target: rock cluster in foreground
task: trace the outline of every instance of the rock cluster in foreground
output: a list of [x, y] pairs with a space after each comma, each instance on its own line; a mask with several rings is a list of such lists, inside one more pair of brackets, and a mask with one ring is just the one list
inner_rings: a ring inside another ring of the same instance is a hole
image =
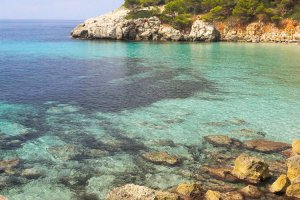
[[126, 19], [127, 14], [131, 11], [122, 7], [117, 10], [108, 14], [86, 20], [85, 22], [79, 25], [73, 30], [71, 34], [73, 38], [90, 39], [100, 39], [148, 41], [228, 41], [259, 42], [279, 42], [300, 43], [300, 26], [296, 25], [294, 29], [280, 29], [273, 24], [266, 24], [259, 22], [252, 23], [245, 27], [240, 27], [214, 26], [214, 24], [197, 19], [192, 25], [190, 33], [178, 30], [168, 25], [162, 23], [160, 19], [156, 17], [133, 19]]
[[[116, 200], [120, 199], [127, 200], [202, 200], [222, 200], [267, 199], [292, 199], [300, 199], [300, 158], [299, 149], [300, 141], [294, 141], [292, 146], [288, 144], [264, 140], [251, 140], [242, 142], [224, 135], [213, 135], [211, 136], [206, 136], [205, 140], [216, 148], [228, 148], [228, 151], [232, 151], [232, 148], [244, 149], [245, 153], [238, 155], [232, 160], [223, 156], [222, 167], [217, 168], [211, 165], [205, 166], [200, 166], [199, 176], [207, 174], [216, 179], [213, 181], [203, 179], [190, 183], [182, 183], [166, 191], [155, 190], [144, 186], [129, 184], [116, 188], [109, 192], [106, 198], [108, 200]], [[169, 160], [176, 161], [175, 157], [165, 152], [152, 152], [141, 155], [146, 160], [158, 164], [171, 166]], [[258, 155], [268, 155], [281, 154], [288, 157], [287, 160], [282, 162], [273, 160], [272, 162], [262, 159]], [[257, 148], [249, 148], [249, 144], [255, 144]], [[282, 152], [290, 151], [289, 157]], [[226, 184], [220, 187], [218, 182], [223, 182]], [[228, 160], [226, 164], [224, 160]]]

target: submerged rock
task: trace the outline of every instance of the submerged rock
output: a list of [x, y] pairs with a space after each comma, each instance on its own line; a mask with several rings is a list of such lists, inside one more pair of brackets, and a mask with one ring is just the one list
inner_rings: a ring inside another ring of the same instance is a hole
[[253, 199], [257, 199], [261, 198], [262, 194], [262, 193], [257, 187], [252, 185], [249, 185], [245, 187], [240, 190], [241, 193], [246, 197]]
[[250, 149], [248, 150], [253, 150], [266, 153], [277, 152], [279, 152], [287, 149], [291, 147], [291, 145], [286, 143], [281, 142], [277, 142], [265, 140], [248, 140], [250, 141], [245, 141], [244, 144], [245, 148]]
[[300, 155], [292, 157], [287, 160], [287, 165], [288, 169], [287, 174], [288, 178], [292, 181], [298, 177], [300, 176]]
[[287, 189], [286, 191], [286, 195], [290, 197], [300, 198], [300, 175], [299, 177], [293, 180], [291, 184]]
[[228, 182], [238, 182], [239, 180], [239, 179], [232, 175], [232, 169], [230, 168], [213, 168], [205, 167], [205, 171], [206, 171], [212, 176], [218, 179], [224, 180]]
[[10, 160], [0, 161], [0, 169], [2, 169], [5, 173], [10, 175], [14, 174], [13, 169], [13, 168], [17, 167], [20, 163], [20, 160], [18, 159], [12, 159], [14, 160]]
[[296, 155], [300, 155], [300, 140], [296, 140], [294, 141], [293, 141], [292, 145], [292, 149], [293, 153], [298, 154]]
[[268, 164], [264, 161], [258, 158], [249, 156], [250, 155], [245, 154], [241, 154], [235, 161], [235, 165], [232, 174], [238, 178], [253, 183], [258, 183], [263, 180], [271, 176], [270, 175], [269, 168]]
[[172, 166], [177, 164], [181, 161], [176, 156], [168, 154], [167, 152], [150, 152], [142, 154], [142, 157], [146, 160], [155, 163], [155, 164], [170, 165]]
[[42, 174], [40, 172], [33, 168], [28, 168], [30, 169], [26, 169], [22, 171], [21, 176], [29, 179], [36, 179], [42, 176]]
[[212, 135], [210, 136], [205, 136], [204, 139], [208, 142], [214, 146], [216, 146], [231, 147], [232, 145], [236, 146], [239, 146], [241, 144], [238, 140], [234, 139], [231, 138], [225, 135]]
[[288, 186], [291, 184], [290, 181], [286, 175], [282, 175], [280, 176], [279, 176], [277, 180], [271, 185], [270, 190], [273, 193], [285, 193]]
[[196, 183], [181, 183], [183, 184], [179, 184], [175, 190], [178, 194], [188, 197], [192, 199], [199, 199], [203, 198], [204, 194], [204, 192], [200, 185]]

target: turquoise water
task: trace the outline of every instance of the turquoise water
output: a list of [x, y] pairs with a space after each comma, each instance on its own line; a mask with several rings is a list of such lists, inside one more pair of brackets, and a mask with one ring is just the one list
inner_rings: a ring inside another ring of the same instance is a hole
[[[193, 175], [205, 153], [197, 154], [205, 147], [202, 136], [214, 134], [225, 134], [243, 140], [264, 137], [258, 131], [266, 133], [265, 139], [288, 142], [300, 137], [300, 46], [279, 44], [209, 43], [156, 43], [97, 41], [82, 41], [69, 39], [68, 32], [79, 22], [65, 21], [0, 21], [0, 160], [20, 159], [20, 166], [16, 168], [13, 175], [0, 174], [0, 192], [13, 200], [104, 199], [107, 192], [114, 187], [129, 183], [135, 183], [159, 189], [167, 189], [181, 182], [193, 180]], [[165, 151], [183, 158], [184, 162], [175, 168], [151, 164], [140, 157], [141, 153], [155, 150]], [[30, 179], [20, 175], [24, 169], [32, 168], [40, 173], [42, 177]]]

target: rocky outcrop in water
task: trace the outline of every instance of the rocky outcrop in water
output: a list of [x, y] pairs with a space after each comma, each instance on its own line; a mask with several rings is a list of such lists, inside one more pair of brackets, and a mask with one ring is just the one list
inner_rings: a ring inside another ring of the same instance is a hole
[[167, 24], [163, 24], [159, 18], [154, 16], [149, 18], [129, 19], [126, 18], [130, 10], [122, 7], [114, 11], [104, 15], [86, 20], [85, 22], [79, 25], [70, 33], [73, 38], [88, 39], [99, 39], [122, 40], [151, 41], [190, 41], [194, 42], [201, 41], [210, 41], [253, 42], [275, 42], [298, 43], [300, 42], [300, 27], [299, 23], [293, 24], [284, 28], [280, 28], [274, 24], [267, 24], [260, 22], [256, 22], [243, 26], [235, 26], [227, 24], [218, 25], [218, 23], [214, 24], [197, 19], [193, 22], [190, 32], [180, 31]]
[[220, 37], [220, 34], [213, 25], [206, 22], [200, 20], [196, 20], [193, 24], [190, 33], [185, 33], [178, 30], [168, 25], [162, 23], [160, 19], [156, 17], [133, 19], [125, 19], [129, 11], [125, 8], [121, 8], [113, 12], [99, 17], [98, 17], [87, 20], [85, 23], [79, 25], [73, 30], [71, 34], [73, 38], [90, 39], [104, 39], [121, 40], [125, 40], [168, 41], [218, 41]]

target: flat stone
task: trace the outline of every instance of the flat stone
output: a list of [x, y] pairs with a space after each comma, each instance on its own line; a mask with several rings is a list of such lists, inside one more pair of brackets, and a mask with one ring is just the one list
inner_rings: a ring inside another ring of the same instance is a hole
[[249, 185], [245, 187], [240, 190], [241, 193], [245, 196], [249, 198], [256, 199], [257, 199], [261, 198], [262, 194], [262, 193], [258, 188], [258, 187], [251, 185]]
[[300, 140], [295, 140], [294, 142], [293, 140], [292, 146], [292, 150], [295, 154], [300, 155]]
[[298, 177], [292, 181], [291, 185], [288, 187], [286, 191], [286, 195], [290, 197], [300, 198], [300, 176]]
[[287, 149], [291, 147], [291, 145], [286, 143], [281, 142], [277, 142], [265, 140], [249, 140], [244, 142], [244, 147], [250, 150], [252, 150], [267, 153], [275, 152], [279, 152]]
[[142, 157], [146, 160], [156, 164], [168, 165], [172, 166], [178, 164], [180, 162], [178, 158], [176, 156], [168, 154], [167, 152], [150, 152], [142, 154]]
[[269, 167], [266, 163], [265, 161], [255, 157], [252, 157], [246, 154], [241, 154], [235, 161], [235, 165], [232, 174], [238, 178], [252, 183], [258, 183], [263, 180], [264, 180], [270, 176]]
[[287, 165], [288, 169], [287, 174], [288, 178], [292, 181], [296, 178], [300, 176], [300, 155], [298, 155], [292, 157], [287, 160]]
[[277, 180], [271, 185], [270, 190], [273, 193], [285, 193], [288, 186], [291, 184], [290, 181], [287, 176], [283, 174], [284, 175], [279, 176]]

